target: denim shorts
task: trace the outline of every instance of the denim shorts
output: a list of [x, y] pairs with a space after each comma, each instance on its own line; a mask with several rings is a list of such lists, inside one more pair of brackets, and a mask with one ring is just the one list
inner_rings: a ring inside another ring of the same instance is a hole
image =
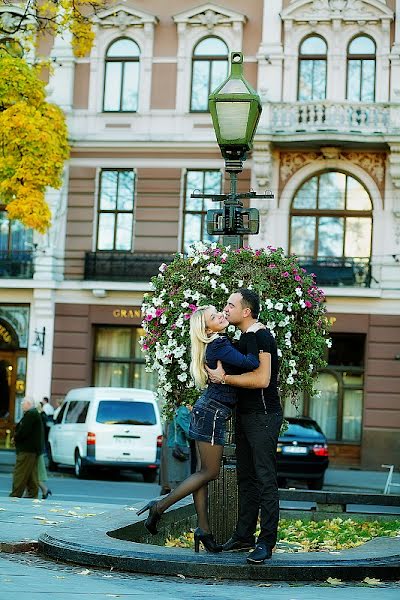
[[189, 430], [189, 437], [195, 440], [208, 442], [214, 445], [225, 445], [226, 421], [232, 416], [232, 408], [210, 398], [206, 398], [204, 393], [199, 399], [194, 406], [191, 414], [191, 418]]

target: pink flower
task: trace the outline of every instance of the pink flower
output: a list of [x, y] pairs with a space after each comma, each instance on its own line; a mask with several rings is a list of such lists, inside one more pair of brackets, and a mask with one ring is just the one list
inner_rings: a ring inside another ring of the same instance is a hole
[[262, 254], [262, 250], [256, 250], [255, 252], [255, 256], [260, 256]]
[[283, 272], [282, 275], [284, 277], [289, 277], [289, 273], [286, 271], [287, 272]]
[[177, 326], [175, 323], [171, 325], [171, 329], [173, 330], [177, 328]]
[[227, 259], [225, 258], [221, 258], [221, 262], [224, 263], [225, 263]]
[[294, 279], [296, 280], [294, 281], [301, 282], [302, 280], [302, 279], [299, 275], [295, 275]]
[[273, 269], [271, 268], [276, 268], [276, 265], [272, 263], [273, 264], [268, 265], [268, 268]]
[[184, 315], [184, 319], [186, 320], [190, 319], [191, 315], [192, 314], [186, 313]]
[[[301, 267], [301, 271], [304, 273], [308, 272], [305, 270], [307, 269], [302, 268]], [[312, 273], [311, 275], [313, 275]]]
[[156, 311], [156, 317], [160, 317], [165, 311], [165, 309], [161, 308], [157, 308]]
[[145, 316], [145, 320], [148, 322], [149, 322], [153, 319], [153, 315], [149, 314]]
[[312, 308], [312, 303], [308, 300], [305, 301], [305, 306], [308, 308]]
[[217, 248], [215, 250], [214, 248], [213, 255], [215, 257], [219, 256], [222, 252], [221, 249]]
[[197, 306], [193, 304], [189, 304], [189, 308], [193, 311], [191, 312], [196, 312], [198, 308]]
[[143, 351], [144, 350], [148, 350], [149, 348], [149, 346], [148, 345], [144, 343], [142, 346]]

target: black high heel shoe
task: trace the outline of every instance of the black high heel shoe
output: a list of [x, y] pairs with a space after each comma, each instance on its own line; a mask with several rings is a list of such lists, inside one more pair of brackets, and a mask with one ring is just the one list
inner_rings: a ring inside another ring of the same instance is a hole
[[200, 541], [208, 552], [214, 553], [222, 552], [222, 545], [217, 544], [212, 533], [205, 533], [202, 529], [198, 528], [194, 531], [194, 548], [196, 553], [199, 552]]
[[49, 489], [47, 489], [47, 492], [42, 495], [42, 499], [46, 499], [49, 497], [47, 496], [52, 496], [52, 491]]
[[158, 533], [157, 526], [158, 521], [161, 519], [161, 514], [157, 511], [157, 507], [158, 503], [156, 500], [151, 500], [147, 505], [140, 509], [137, 513], [138, 516], [145, 512], [147, 510], [149, 511], [149, 515], [144, 523], [144, 525], [149, 532], [153, 535], [155, 535]]

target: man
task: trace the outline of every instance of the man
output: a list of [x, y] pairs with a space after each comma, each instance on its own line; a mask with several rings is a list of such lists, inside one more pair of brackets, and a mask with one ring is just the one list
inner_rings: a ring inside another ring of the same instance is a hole
[[[276, 448], [283, 417], [277, 386], [278, 372], [277, 346], [274, 338], [268, 329], [261, 329], [256, 333], [260, 354], [260, 366], [255, 371], [238, 375], [226, 375], [221, 364], [214, 370], [207, 369], [212, 381], [237, 386], [239, 396], [236, 414], [236, 442], [237, 474], [239, 498], [239, 513], [236, 528], [232, 536], [223, 546], [225, 551], [239, 551], [254, 548], [255, 534], [259, 512], [261, 508], [261, 529], [255, 549], [251, 551], [246, 560], [251, 564], [259, 564], [272, 557], [272, 551], [276, 543], [279, 518], [279, 502], [276, 467]], [[245, 347], [245, 337], [257, 321], [260, 309], [259, 296], [252, 290], [241, 288], [230, 296], [224, 311], [229, 322], [239, 328], [243, 332], [238, 344], [239, 351]]]
[[39, 413], [35, 408], [33, 400], [25, 398], [22, 402], [23, 417], [16, 427], [14, 439], [16, 448], [16, 463], [14, 471], [12, 490], [10, 496], [17, 497], [22, 497], [26, 488], [28, 498], [37, 498], [39, 486], [38, 477], [38, 457], [43, 452], [44, 438], [44, 430], [41, 417]]

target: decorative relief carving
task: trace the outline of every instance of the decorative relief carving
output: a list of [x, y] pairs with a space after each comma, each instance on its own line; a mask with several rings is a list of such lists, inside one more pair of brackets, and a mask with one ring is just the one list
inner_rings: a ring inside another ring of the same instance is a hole
[[196, 15], [188, 19], [188, 23], [191, 25], [197, 25], [206, 27], [208, 31], [212, 31], [217, 25], [230, 25], [232, 21], [230, 18], [217, 12], [213, 10], [207, 10], [202, 13]]
[[254, 144], [252, 156], [254, 173], [256, 178], [257, 184], [259, 188], [264, 189], [270, 187], [272, 175], [272, 159], [271, 146], [269, 143], [265, 144]]
[[99, 19], [99, 25], [104, 28], [117, 28], [121, 31], [125, 31], [128, 27], [143, 26], [143, 21], [135, 15], [129, 14], [122, 10], [117, 12], [102, 19]]
[[[320, 153], [316, 152], [285, 152], [281, 153], [280, 162], [280, 190], [286, 183], [290, 177], [302, 167], [312, 162], [318, 162], [318, 166], [323, 169], [323, 160], [345, 160], [358, 165], [368, 173], [375, 181], [381, 190], [384, 184], [386, 153], [370, 152], [342, 151], [339, 147], [322, 147]], [[399, 153], [398, 176], [398, 184], [400, 188], [400, 155]]]
[[282, 13], [282, 19], [300, 22], [316, 23], [321, 21], [342, 20], [360, 23], [361, 20], [364, 23], [372, 21], [393, 19], [393, 12], [382, 2], [378, 6], [376, 2], [365, 0], [311, 0], [307, 3], [301, 0], [294, 0]]
[[238, 25], [246, 22], [247, 18], [243, 14], [227, 9], [218, 6], [211, 3], [208, 3], [173, 16], [173, 18], [176, 23], [184, 23], [189, 26], [206, 28], [209, 32], [213, 31], [216, 26], [229, 26], [237, 29]]

